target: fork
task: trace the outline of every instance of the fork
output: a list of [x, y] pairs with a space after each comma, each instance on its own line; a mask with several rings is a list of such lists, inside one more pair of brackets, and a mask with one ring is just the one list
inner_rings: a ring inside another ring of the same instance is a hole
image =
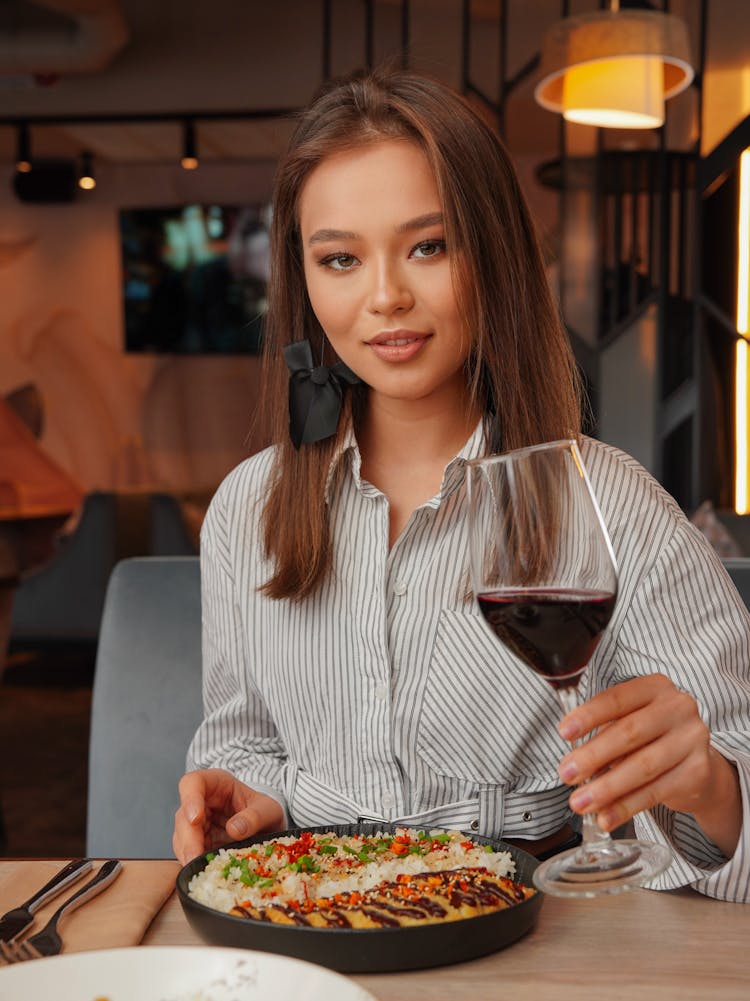
[[96, 875], [59, 907], [41, 931], [21, 942], [0, 942], [0, 964], [8, 964], [43, 957], [57, 955], [62, 949], [63, 943], [58, 931], [58, 925], [66, 915], [101, 892], [115, 880], [122, 870], [122, 863], [118, 860], [109, 860], [102, 865]]
[[40, 889], [22, 904], [4, 914], [0, 919], [0, 941], [11, 941], [19, 936], [33, 923], [35, 912], [51, 899], [59, 894], [72, 883], [82, 877], [86, 872], [92, 868], [93, 863], [91, 859], [84, 858], [72, 861], [59, 871]]

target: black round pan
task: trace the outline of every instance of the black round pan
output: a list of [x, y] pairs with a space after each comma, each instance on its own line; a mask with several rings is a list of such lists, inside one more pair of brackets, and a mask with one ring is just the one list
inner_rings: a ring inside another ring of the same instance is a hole
[[[193, 900], [188, 894], [189, 881], [208, 864], [204, 854], [185, 865], [177, 877], [177, 892], [189, 923], [204, 940], [213, 945], [245, 948], [278, 953], [317, 963], [341, 972], [354, 973], [403, 971], [451, 964], [476, 958], [501, 949], [520, 938], [534, 926], [543, 901], [543, 894], [538, 893], [517, 905], [488, 914], [456, 921], [398, 928], [366, 929], [312, 928], [276, 924], [232, 916]], [[532, 874], [539, 862], [531, 855], [501, 841], [468, 835], [474, 842], [491, 845], [495, 850], [510, 852], [516, 864], [515, 881], [532, 886]], [[334, 825], [310, 829], [315, 833], [332, 832], [339, 836], [372, 835], [380, 831], [394, 832], [395, 826], [369, 823], [356, 825]], [[300, 835], [304, 829], [297, 828], [278, 834], [264, 834], [225, 846], [229, 848], [244, 848], [275, 837]]]

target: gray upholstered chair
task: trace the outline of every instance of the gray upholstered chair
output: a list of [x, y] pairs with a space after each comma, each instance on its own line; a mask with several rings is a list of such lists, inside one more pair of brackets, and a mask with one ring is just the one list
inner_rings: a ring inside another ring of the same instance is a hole
[[98, 634], [107, 581], [117, 561], [116, 534], [116, 505], [114, 493], [94, 492], [86, 496], [77, 525], [70, 535], [61, 540], [59, 548], [50, 562], [23, 580], [15, 595], [10, 639], [16, 645], [31, 645], [43, 642], [95, 642]]
[[131, 493], [95, 492], [86, 496], [77, 526], [61, 543], [52, 560], [22, 581], [16, 592], [13, 605], [10, 639], [16, 647], [44, 642], [97, 642], [106, 588], [111, 572], [118, 561], [137, 556], [197, 556], [197, 545], [190, 533], [178, 499], [167, 493]]
[[172, 858], [171, 837], [178, 797], [177, 783], [184, 770], [185, 752], [202, 715], [201, 693], [200, 578], [198, 557], [149, 557], [124, 560], [116, 565], [108, 585], [97, 652], [91, 722], [86, 853], [94, 857], [147, 858]]

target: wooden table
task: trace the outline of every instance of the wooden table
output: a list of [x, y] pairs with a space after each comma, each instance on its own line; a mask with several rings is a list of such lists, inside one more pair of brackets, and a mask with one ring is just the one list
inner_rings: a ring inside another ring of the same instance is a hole
[[[687, 890], [668, 894], [643, 890], [595, 900], [574, 901], [546, 898], [536, 927], [526, 938], [493, 955], [464, 964], [402, 974], [360, 975], [352, 977], [381, 1001], [491, 1001], [495, 999], [533, 999], [537, 1001], [593, 1001], [657, 999], [663, 1001], [701, 1001], [750, 998], [750, 907], [711, 900]], [[144, 940], [144, 945], [202, 945], [201, 941], [188, 925], [178, 899], [174, 895], [155, 919]]]

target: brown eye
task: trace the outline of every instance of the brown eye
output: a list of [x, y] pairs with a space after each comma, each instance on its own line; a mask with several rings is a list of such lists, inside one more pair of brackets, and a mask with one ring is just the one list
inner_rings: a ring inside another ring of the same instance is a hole
[[429, 240], [422, 242], [415, 246], [410, 255], [417, 258], [429, 258], [438, 256], [446, 251], [446, 244], [444, 240]]
[[324, 266], [338, 271], [349, 270], [357, 264], [357, 259], [353, 255], [340, 253], [329, 255], [322, 259], [320, 263]]

